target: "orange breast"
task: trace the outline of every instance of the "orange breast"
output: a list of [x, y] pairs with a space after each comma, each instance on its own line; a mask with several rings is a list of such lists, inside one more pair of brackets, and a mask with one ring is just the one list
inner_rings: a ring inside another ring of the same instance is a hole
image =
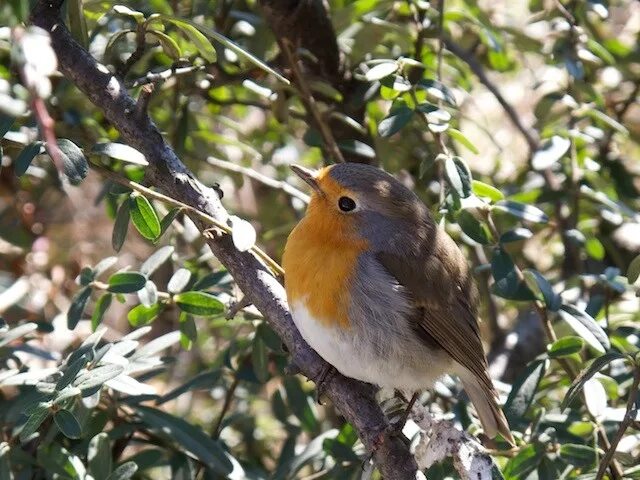
[[328, 201], [323, 198], [314, 198], [305, 217], [294, 229], [288, 239], [283, 258], [283, 265], [285, 269], [285, 286], [289, 302], [292, 306], [296, 301], [303, 301], [310, 314], [325, 326], [338, 326], [342, 328], [349, 328], [348, 310], [350, 303], [350, 288], [359, 255], [367, 248], [367, 242], [356, 237], [352, 218], [337, 212], [324, 203]]

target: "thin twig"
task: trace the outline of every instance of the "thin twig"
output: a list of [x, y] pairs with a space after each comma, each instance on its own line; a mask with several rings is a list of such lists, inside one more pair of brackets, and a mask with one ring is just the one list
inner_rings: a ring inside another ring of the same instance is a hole
[[136, 32], [136, 47], [135, 51], [131, 54], [125, 63], [118, 71], [118, 75], [123, 78], [124, 78], [131, 68], [140, 60], [144, 53], [146, 49], [145, 34], [145, 30], [143, 24], [138, 24]]
[[211, 437], [216, 440], [219, 436], [222, 423], [227, 412], [231, 405], [235, 391], [238, 386], [240, 381], [238, 376], [236, 374], [232, 383], [229, 387], [226, 394], [222, 408], [213, 427], [211, 433]]
[[328, 125], [324, 122], [316, 102], [302, 74], [298, 65], [298, 60], [288, 39], [285, 38], [280, 41], [280, 44], [289, 64], [302, 100], [309, 113], [311, 114], [322, 136], [328, 152], [336, 163], [342, 163], [345, 161], [343, 156]]
[[618, 445], [627, 429], [634, 421], [637, 413], [636, 402], [638, 395], [640, 380], [640, 369], [637, 365], [634, 371], [634, 379], [630, 390], [626, 408], [626, 412], [623, 421], [621, 422], [610, 446], [606, 452], [600, 464], [595, 480], [602, 480], [607, 469], [612, 461]]
[[148, 106], [155, 87], [153, 83], [149, 83], [144, 85], [141, 90], [136, 104], [136, 113], [135, 113], [138, 118], [142, 118], [143, 116], [147, 115]]
[[272, 188], [281, 190], [291, 196], [300, 200], [306, 204], [308, 204], [310, 200], [309, 196], [286, 182], [273, 179], [265, 175], [260, 173], [253, 169], [234, 164], [234, 163], [213, 157], [207, 157], [207, 162], [212, 165], [221, 169], [242, 174]]
[[[213, 225], [227, 234], [232, 234], [232, 228], [200, 210], [144, 186], [133, 181], [127, 179], [105, 168], [93, 165], [93, 168], [97, 170], [103, 175], [116, 182], [126, 186], [146, 196], [181, 209], [191, 212], [204, 221]], [[285, 272], [279, 264], [258, 247], [254, 245], [250, 250], [259, 258], [265, 262], [274, 272], [283, 277]]]
[[157, 72], [149, 72], [145, 75], [136, 79], [126, 82], [127, 88], [134, 88], [144, 84], [165, 81], [172, 77], [175, 77], [197, 71], [204, 70], [205, 66], [203, 65], [189, 65], [191, 66], [179, 67], [173, 67]]
[[444, 13], [445, 7], [445, 0], [439, 0], [438, 29], [438, 47], [437, 70], [437, 80], [441, 82], [442, 76], [442, 68], [444, 47], [443, 32]]

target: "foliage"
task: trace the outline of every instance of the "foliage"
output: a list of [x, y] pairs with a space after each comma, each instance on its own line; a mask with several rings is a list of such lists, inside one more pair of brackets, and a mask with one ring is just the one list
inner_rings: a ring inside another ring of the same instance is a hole
[[[296, 162], [316, 167], [339, 158], [378, 164], [410, 184], [473, 261], [482, 297], [483, 332], [518, 447], [510, 451], [498, 440], [496, 459], [505, 479], [640, 478], [640, 322], [637, 281], [640, 273], [640, 171], [636, 160], [640, 152], [639, 4], [629, 1], [531, 1], [526, 5], [479, 5], [469, 0], [438, 1], [328, 1], [340, 55], [331, 60], [331, 43], [311, 41], [334, 33], [327, 27], [298, 28], [295, 11], [289, 34], [302, 37], [300, 49], [290, 50], [271, 2], [79, 1], [66, 1], [66, 22], [77, 41], [126, 82], [184, 162], [209, 186], [219, 182], [226, 206], [239, 215], [214, 228], [233, 233], [235, 247], [279, 259], [287, 234], [303, 212], [305, 195], [297, 191], [287, 164]], [[170, 199], [142, 186], [150, 160], [120, 139], [117, 130], [69, 81], [54, 74], [57, 63], [46, 34], [28, 26], [28, 2], [10, 1], [0, 5], [0, 61], [0, 316], [0, 478], [324, 478], [359, 478], [368, 456], [353, 427], [330, 405], [317, 406], [312, 384], [289, 374], [287, 351], [260, 312], [242, 304], [236, 283], [211, 252], [180, 198]], [[457, 382], [446, 377], [420, 402], [474, 434], [478, 429]], [[457, 475], [451, 463], [430, 467], [428, 479]], [[241, 311], [228, 321], [225, 316], [236, 300]], [[398, 414], [386, 401], [389, 416]]]

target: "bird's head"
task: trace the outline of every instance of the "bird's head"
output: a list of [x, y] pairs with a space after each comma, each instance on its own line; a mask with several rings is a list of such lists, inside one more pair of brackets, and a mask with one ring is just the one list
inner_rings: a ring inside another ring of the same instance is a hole
[[388, 250], [390, 246], [398, 247], [400, 243], [408, 241], [412, 238], [424, 238], [434, 230], [434, 223], [424, 203], [410, 190], [392, 176], [381, 169], [368, 165], [353, 163], [343, 163], [334, 165], [315, 171], [296, 165], [292, 166], [293, 171], [312, 188], [312, 194], [305, 220], [316, 230], [318, 235], [328, 240], [332, 239], [366, 241], [373, 250]]

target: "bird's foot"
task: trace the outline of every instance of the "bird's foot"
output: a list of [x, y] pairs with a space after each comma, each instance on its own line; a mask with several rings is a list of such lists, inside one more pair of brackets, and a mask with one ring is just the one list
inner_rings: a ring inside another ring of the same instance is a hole
[[[393, 423], [389, 425], [389, 434], [402, 438], [402, 433], [405, 425], [411, 413], [413, 407], [419, 396], [419, 392], [416, 392], [407, 403], [407, 405], [405, 409], [401, 415], [398, 421]], [[406, 398], [399, 392], [395, 392], [399, 397], [406, 402]]]
[[316, 383], [316, 401], [319, 405], [323, 405], [322, 404], [321, 400], [324, 395], [324, 390], [326, 382], [332, 378], [336, 374], [336, 370], [331, 364], [326, 364], [323, 368], [318, 378], [313, 381]]

